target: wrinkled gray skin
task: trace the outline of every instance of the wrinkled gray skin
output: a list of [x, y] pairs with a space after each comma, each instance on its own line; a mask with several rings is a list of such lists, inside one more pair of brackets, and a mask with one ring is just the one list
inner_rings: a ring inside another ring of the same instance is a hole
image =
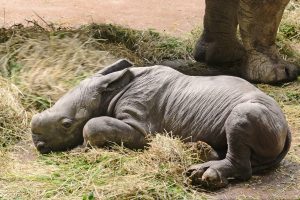
[[[296, 79], [298, 71], [294, 65], [283, 60], [277, 51], [275, 43], [277, 31], [285, 8], [290, 0], [206, 0], [206, 8], [204, 20], [204, 30], [200, 38], [195, 47], [194, 56], [196, 61], [208, 63], [210, 65], [217, 65], [224, 66], [229, 63], [239, 62], [240, 76], [250, 81], [257, 82], [271, 83], [289, 81]], [[237, 27], [239, 27], [241, 35], [242, 43], [237, 39]]]
[[145, 147], [147, 143], [146, 134], [154, 134], [158, 132], [168, 131], [188, 142], [202, 141], [212, 146], [219, 156], [220, 159], [193, 166], [186, 173], [192, 183], [196, 185], [205, 183], [211, 186], [222, 187], [227, 185], [227, 179], [232, 177], [243, 180], [249, 179], [253, 172], [277, 165], [287, 153], [291, 142], [291, 137], [285, 117], [275, 101], [246, 81], [239, 78], [227, 76], [203, 77], [188, 76], [168, 67], [158, 66], [139, 68], [126, 68], [131, 65], [125, 60], [121, 60], [80, 83], [80, 84], [57, 101], [53, 107], [33, 117], [32, 122], [32, 135], [34, 143], [41, 153], [67, 150], [79, 145], [103, 147], [113, 142], [133, 149]]

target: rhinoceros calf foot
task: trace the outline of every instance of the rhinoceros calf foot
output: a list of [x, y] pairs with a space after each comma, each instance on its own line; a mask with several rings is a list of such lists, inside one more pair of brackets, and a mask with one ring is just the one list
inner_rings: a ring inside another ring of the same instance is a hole
[[147, 142], [144, 135], [128, 124], [118, 119], [104, 116], [90, 119], [83, 128], [84, 146], [89, 147], [89, 146], [96, 147], [101, 147], [108, 146], [112, 144], [124, 145], [126, 147], [133, 149], [141, 149], [145, 147]]
[[296, 79], [298, 74], [298, 70], [296, 66], [284, 60], [279, 56], [275, 47], [271, 47], [270, 49], [260, 52], [256, 50], [252, 50], [248, 51], [247, 59], [246, 60], [242, 67], [242, 76], [246, 79], [253, 82], [270, 83], [284, 82], [291, 81]]
[[227, 159], [222, 159], [224, 160], [215, 161], [211, 161], [201, 164], [197, 164], [192, 166], [186, 171], [186, 175], [188, 178], [189, 182], [191, 185], [204, 187], [211, 189], [216, 189], [220, 188], [225, 187], [228, 185], [228, 178], [234, 177], [243, 180], [248, 180], [251, 176], [252, 172], [250, 167], [248, 168], [243, 167], [235, 165]]

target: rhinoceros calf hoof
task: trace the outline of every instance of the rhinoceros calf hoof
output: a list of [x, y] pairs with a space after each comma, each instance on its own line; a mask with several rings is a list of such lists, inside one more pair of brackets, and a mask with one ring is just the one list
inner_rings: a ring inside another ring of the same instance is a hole
[[251, 176], [252, 175], [251, 168], [243, 167], [238, 165], [232, 164], [229, 160], [225, 158], [226, 159], [215, 161], [211, 161], [201, 164], [194, 165], [189, 168], [185, 173], [188, 178], [188, 184], [190, 184], [194, 186], [198, 186], [210, 189], [217, 189], [225, 187], [228, 185], [228, 178], [237, 178], [243, 180], [248, 180]]
[[191, 166], [186, 172], [186, 176], [188, 177], [187, 182], [190, 185], [204, 188], [213, 189], [211, 190], [222, 188], [227, 186], [228, 185], [228, 181], [226, 177], [224, 177], [218, 170], [208, 167], [215, 161], [212, 161], [201, 164], [199, 164]]

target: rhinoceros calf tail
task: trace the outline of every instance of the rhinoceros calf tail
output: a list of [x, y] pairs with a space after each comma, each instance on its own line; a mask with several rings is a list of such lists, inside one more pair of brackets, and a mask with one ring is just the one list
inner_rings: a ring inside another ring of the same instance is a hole
[[277, 158], [270, 162], [259, 165], [252, 168], [252, 173], [256, 173], [264, 170], [267, 169], [278, 166], [283, 159], [287, 154], [289, 150], [291, 145], [292, 137], [290, 130], [288, 128], [287, 135], [284, 147], [282, 151], [278, 156]]

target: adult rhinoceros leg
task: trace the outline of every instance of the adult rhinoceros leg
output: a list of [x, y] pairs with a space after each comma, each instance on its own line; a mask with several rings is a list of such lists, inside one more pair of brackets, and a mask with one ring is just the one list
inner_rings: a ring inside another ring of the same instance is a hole
[[250, 178], [252, 174], [252, 165], [258, 166], [267, 163], [272, 163], [284, 149], [285, 140], [287, 133], [287, 128], [280, 114], [273, 111], [271, 112], [263, 105], [256, 103], [243, 103], [242, 105], [236, 106], [226, 121], [225, 128], [228, 147], [226, 156], [223, 160], [211, 161], [205, 163], [192, 166], [188, 169], [187, 173], [193, 185], [201, 185], [218, 188], [221, 187], [225, 187], [228, 183], [228, 178], [234, 178], [242, 180], [246, 180]]
[[275, 45], [275, 41], [278, 27], [282, 17], [285, 7], [290, 0], [240, 0], [240, 7], [238, 17], [238, 21], [244, 46], [247, 52], [247, 58], [242, 67], [243, 77], [251, 81], [268, 83], [294, 80], [297, 76], [297, 68], [293, 65], [285, 61], [279, 56]]
[[144, 135], [129, 125], [120, 120], [114, 118], [108, 117], [97, 117], [99, 118], [94, 118], [88, 121], [84, 127], [83, 131], [84, 143], [85, 146], [90, 146], [103, 147], [110, 144], [115, 143], [120, 145], [122, 144], [127, 147], [133, 149], [138, 149], [143, 148], [146, 144], [146, 140]]
[[236, 36], [237, 26], [237, 13], [239, 2], [239, 0], [206, 0], [206, 8], [204, 20], [204, 30], [202, 34], [195, 47], [194, 53], [194, 57], [196, 61], [203, 62], [216, 65], [222, 64], [230, 62], [234, 62], [241, 59], [245, 53], [243, 47], [238, 41]]

